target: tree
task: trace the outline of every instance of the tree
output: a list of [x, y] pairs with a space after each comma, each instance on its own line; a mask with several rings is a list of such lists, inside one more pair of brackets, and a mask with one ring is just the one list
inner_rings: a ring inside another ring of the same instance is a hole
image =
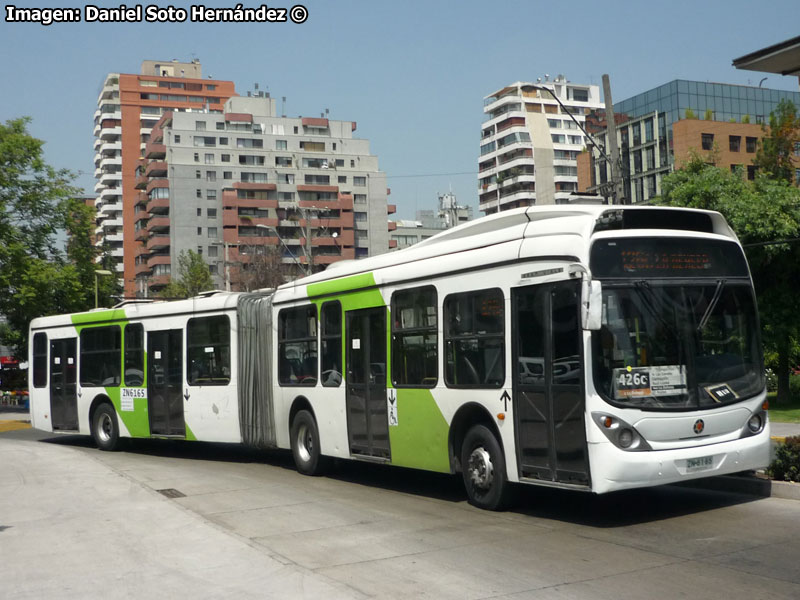
[[256, 253], [252, 254], [249, 262], [240, 271], [239, 284], [242, 291], [251, 291], [266, 288], [276, 288], [286, 281], [287, 270], [283, 264], [280, 249], [276, 247], [260, 246], [255, 246]]
[[178, 279], [172, 278], [159, 295], [163, 298], [172, 299], [193, 297], [204, 291], [213, 290], [214, 286], [208, 265], [200, 254], [191, 250], [181, 252], [178, 258]]
[[797, 108], [790, 100], [782, 99], [775, 110], [770, 114], [769, 127], [761, 125], [765, 135], [761, 138], [754, 164], [763, 172], [767, 173], [772, 178], [785, 180], [791, 184], [793, 180], [795, 167], [792, 160], [795, 144], [800, 143], [800, 117], [797, 112]]
[[723, 214], [745, 247], [755, 286], [766, 346], [778, 354], [778, 404], [789, 400], [789, 367], [794, 339], [798, 337], [797, 315], [800, 311], [800, 298], [790, 285], [800, 277], [800, 244], [764, 244], [800, 236], [800, 191], [783, 180], [777, 180], [760, 173], [754, 182], [745, 181], [740, 172], [734, 173], [707, 164], [701, 155], [694, 153], [684, 167], [664, 178], [662, 185], [662, 196], [655, 203], [670, 205], [715, 210]]
[[[18, 118], [0, 125], [0, 312], [7, 318], [7, 324], [0, 332], [0, 342], [10, 346], [18, 358], [27, 357], [27, 332], [30, 321], [38, 316], [83, 310], [94, 306], [92, 271], [96, 266], [82, 236], [91, 230], [90, 217], [72, 201], [80, 191], [72, 185], [74, 175], [65, 169], [58, 170], [47, 164], [43, 157], [43, 141], [32, 137], [27, 129], [30, 118]], [[65, 228], [74, 247], [66, 255], [57, 245], [56, 232]], [[90, 278], [92, 294], [87, 293], [87, 282]], [[73, 221], [77, 210], [80, 215], [79, 223]]]

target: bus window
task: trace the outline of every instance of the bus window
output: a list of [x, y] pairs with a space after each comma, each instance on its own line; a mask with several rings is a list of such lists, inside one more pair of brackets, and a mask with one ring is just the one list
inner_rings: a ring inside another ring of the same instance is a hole
[[505, 379], [504, 340], [504, 299], [501, 289], [491, 289], [450, 295], [445, 299], [444, 306], [445, 330], [445, 381], [448, 387], [467, 388], [501, 388]]
[[35, 388], [42, 388], [47, 386], [47, 368], [48, 354], [47, 335], [44, 333], [35, 333], [33, 339], [33, 384]]
[[330, 387], [338, 387], [342, 381], [342, 315], [340, 301], [327, 302], [322, 305], [320, 317], [321, 341], [321, 377], [323, 386]]
[[126, 386], [139, 386], [143, 385], [144, 379], [143, 375], [144, 371], [144, 337], [143, 326], [140, 324], [129, 324], [125, 326], [124, 335], [124, 373]]
[[280, 385], [291, 385], [314, 386], [317, 380], [317, 321], [316, 308], [313, 304], [306, 306], [281, 310], [279, 314], [278, 333], [279, 341], [278, 376]]
[[119, 326], [111, 326], [84, 328], [80, 334], [80, 385], [87, 386], [117, 387], [121, 382], [121, 332]]
[[228, 316], [224, 315], [188, 319], [187, 328], [187, 380], [189, 385], [227, 385], [230, 381], [230, 321]]
[[435, 287], [428, 287], [399, 291], [392, 296], [392, 381], [396, 387], [434, 387], [438, 381], [437, 326], [437, 296]]

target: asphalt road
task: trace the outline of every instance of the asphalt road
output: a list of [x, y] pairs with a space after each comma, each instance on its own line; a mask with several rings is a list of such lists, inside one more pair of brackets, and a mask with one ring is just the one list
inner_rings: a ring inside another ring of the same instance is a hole
[[140, 441], [117, 453], [98, 452], [88, 438], [19, 430], [0, 433], [0, 598], [158, 597], [237, 598], [684, 598], [800, 598], [800, 502], [775, 498], [762, 498], [672, 486], [599, 496], [529, 487], [521, 489], [514, 509], [504, 513], [481, 512], [467, 504], [458, 478], [367, 464], [341, 463], [328, 476], [311, 478], [296, 474], [287, 452], [258, 452], [236, 446], [158, 441]]

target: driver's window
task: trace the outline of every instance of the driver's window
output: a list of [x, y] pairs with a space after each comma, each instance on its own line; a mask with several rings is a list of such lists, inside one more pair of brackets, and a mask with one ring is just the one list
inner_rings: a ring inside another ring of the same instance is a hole
[[321, 375], [322, 385], [326, 387], [339, 387], [342, 381], [342, 310], [340, 302], [336, 301], [323, 303], [320, 314], [321, 344]]
[[317, 382], [317, 313], [314, 304], [300, 307], [281, 310], [278, 318], [278, 372], [280, 385], [314, 386]]

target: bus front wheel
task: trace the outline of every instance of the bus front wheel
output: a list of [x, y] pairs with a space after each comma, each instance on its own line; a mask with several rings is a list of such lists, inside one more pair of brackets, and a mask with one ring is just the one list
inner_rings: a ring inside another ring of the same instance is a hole
[[119, 429], [117, 421], [117, 417], [113, 407], [107, 403], [103, 403], [98, 406], [94, 413], [92, 423], [92, 436], [98, 448], [105, 451], [113, 451], [117, 447], [119, 440]]
[[321, 455], [320, 438], [316, 422], [312, 414], [306, 410], [300, 410], [295, 416], [292, 422], [291, 433], [291, 448], [296, 467], [299, 472], [306, 475], [318, 475], [322, 473], [327, 465], [327, 459]]
[[466, 434], [461, 451], [461, 465], [463, 478], [469, 502], [476, 507], [489, 510], [504, 510], [509, 500], [509, 484], [507, 480], [505, 462], [501, 447], [494, 434], [486, 427], [482, 425], [475, 425]]

